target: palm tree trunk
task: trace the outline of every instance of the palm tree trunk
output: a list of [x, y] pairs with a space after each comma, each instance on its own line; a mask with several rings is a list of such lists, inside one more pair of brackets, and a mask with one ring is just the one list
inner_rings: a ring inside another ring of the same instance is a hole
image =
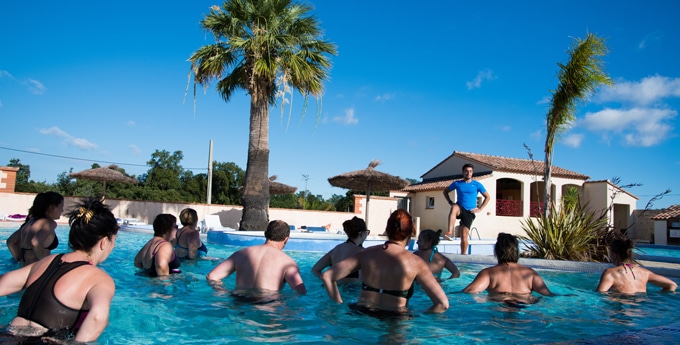
[[265, 230], [269, 221], [268, 216], [268, 209], [270, 197], [269, 188], [269, 177], [268, 166], [269, 160], [268, 127], [268, 101], [265, 92], [252, 92], [251, 97], [250, 120], [250, 128], [248, 154], [247, 164], [242, 198], [243, 208], [243, 213], [239, 228], [241, 230]]
[[551, 188], [551, 179], [552, 157], [552, 153], [550, 150], [546, 150], [545, 154], [545, 158], [544, 185], [543, 212], [544, 217], [547, 218], [550, 216], [552, 203]]

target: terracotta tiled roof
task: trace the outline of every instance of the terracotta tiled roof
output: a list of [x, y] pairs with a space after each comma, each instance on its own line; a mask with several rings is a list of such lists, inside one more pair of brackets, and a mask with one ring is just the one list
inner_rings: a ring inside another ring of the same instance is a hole
[[680, 205], [672, 205], [661, 213], [658, 214], [650, 218], [653, 220], [667, 220], [676, 217], [680, 217]]
[[[452, 179], [448, 179], [430, 182], [424, 182], [416, 184], [410, 185], [403, 189], [403, 191], [412, 192], [417, 192], [437, 190], [443, 190], [449, 186], [453, 182], [457, 180], [462, 180], [462, 176], [461, 178]], [[489, 178], [493, 175], [490, 174], [484, 174], [486, 175], [474, 176], [473, 179], [476, 180], [481, 180]]]
[[[535, 175], [533, 174], [543, 175], [544, 169], [544, 161], [513, 158], [472, 153], [462, 152], [454, 152], [454, 156], [469, 160], [476, 163], [487, 166], [496, 171], [510, 172], [514, 173]], [[565, 169], [553, 165], [552, 168], [551, 176], [558, 177], [588, 180], [589, 176]]]

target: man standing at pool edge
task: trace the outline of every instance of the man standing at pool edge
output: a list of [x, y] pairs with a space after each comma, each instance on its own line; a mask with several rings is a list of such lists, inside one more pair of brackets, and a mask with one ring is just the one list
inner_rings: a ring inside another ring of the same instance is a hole
[[282, 290], [286, 282], [299, 294], [305, 294], [306, 290], [297, 264], [286, 254], [282, 251], [288, 241], [290, 233], [290, 227], [285, 221], [275, 220], [269, 223], [265, 233], [266, 242], [263, 244], [244, 248], [236, 252], [213, 269], [206, 277], [208, 281], [220, 281], [236, 271], [236, 287], [240, 288], [276, 291]]
[[[451, 207], [448, 224], [448, 230], [445, 236], [449, 240], [453, 235], [453, 231], [456, 219], [461, 219], [461, 254], [467, 254], [469, 232], [476, 213], [481, 212], [490, 200], [489, 194], [481, 183], [472, 179], [474, 171], [474, 166], [468, 163], [463, 165], [462, 170], [463, 179], [455, 181], [445, 189], [443, 193], [445, 198]], [[484, 198], [481, 205], [477, 208], [477, 196], [480, 192]], [[449, 193], [456, 189], [456, 204], [451, 200]]]

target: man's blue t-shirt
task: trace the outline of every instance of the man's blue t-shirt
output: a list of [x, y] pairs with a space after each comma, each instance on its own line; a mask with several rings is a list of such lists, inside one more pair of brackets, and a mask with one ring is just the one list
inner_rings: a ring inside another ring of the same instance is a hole
[[449, 191], [457, 190], [456, 191], [457, 198], [456, 203], [467, 210], [471, 210], [477, 207], [477, 197], [478, 193], [485, 193], [486, 191], [485, 187], [477, 181], [473, 180], [467, 183], [462, 180], [458, 180], [453, 182], [447, 189]]

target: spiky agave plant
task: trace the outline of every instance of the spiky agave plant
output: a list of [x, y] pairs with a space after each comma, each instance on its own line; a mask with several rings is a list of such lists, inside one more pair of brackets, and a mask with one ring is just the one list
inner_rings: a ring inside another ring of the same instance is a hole
[[532, 257], [556, 260], [591, 261], [596, 250], [594, 241], [601, 230], [607, 227], [607, 219], [603, 217], [598, 217], [595, 213], [587, 211], [585, 207], [560, 207], [558, 211], [550, 213], [548, 217], [541, 216], [536, 220], [528, 218], [520, 223], [527, 236], [519, 236], [522, 240], [532, 242], [527, 245], [528, 251], [527, 255]]

